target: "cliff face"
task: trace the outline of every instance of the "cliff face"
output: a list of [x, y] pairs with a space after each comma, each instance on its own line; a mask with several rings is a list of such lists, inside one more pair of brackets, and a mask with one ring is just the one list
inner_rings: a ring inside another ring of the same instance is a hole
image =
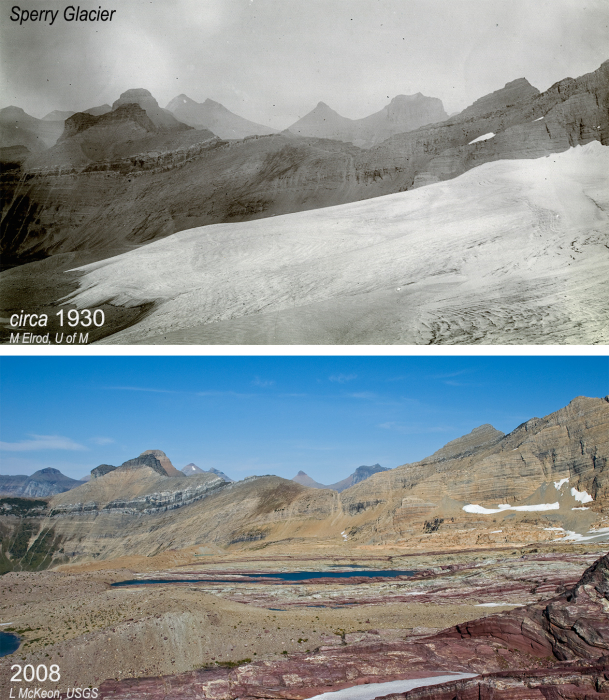
[[[607, 463], [609, 452], [609, 400], [579, 397], [564, 408], [542, 419], [531, 419], [503, 438], [456, 456], [438, 459], [444, 448], [430, 458], [375, 475], [365, 482], [354, 486], [342, 495], [343, 510], [354, 513], [370, 511], [369, 522], [376, 513], [376, 536], [410, 537], [424, 530], [425, 523], [438, 522], [438, 530], [446, 533], [471, 528], [472, 534], [495, 522], [497, 531], [503, 527], [526, 527], [525, 522], [551, 514], [567, 529], [579, 517], [586, 518], [606, 507], [608, 494]], [[463, 505], [481, 505], [488, 513], [479, 510], [463, 511]], [[361, 524], [361, 537], [365, 531], [372, 533], [371, 523]], [[556, 508], [534, 510], [540, 504], [556, 504]], [[445, 454], [450, 453], [457, 441], [453, 441]], [[510, 506], [501, 511], [496, 504]], [[514, 510], [522, 505], [531, 509]]]
[[142, 88], [126, 90], [112, 105], [113, 112], [122, 106], [136, 104], [142, 108], [150, 119], [160, 131], [185, 130], [192, 128], [180, 122], [167, 110], [161, 108], [156, 100], [148, 90]]

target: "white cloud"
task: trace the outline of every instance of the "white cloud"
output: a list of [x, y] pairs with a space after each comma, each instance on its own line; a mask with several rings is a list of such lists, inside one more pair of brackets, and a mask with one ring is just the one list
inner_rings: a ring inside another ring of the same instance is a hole
[[75, 442], [70, 438], [56, 435], [43, 435], [29, 434], [32, 439], [14, 443], [0, 442], [0, 450], [9, 451], [18, 451], [57, 450], [69, 450], [73, 451], [86, 450], [89, 449]]

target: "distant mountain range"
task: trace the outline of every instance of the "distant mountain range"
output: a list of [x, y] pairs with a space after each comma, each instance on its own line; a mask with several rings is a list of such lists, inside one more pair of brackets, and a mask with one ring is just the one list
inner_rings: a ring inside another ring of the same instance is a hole
[[227, 482], [233, 482], [233, 479], [232, 479], [222, 472], [212, 467], [207, 470], [203, 470], [193, 463], [190, 463], [184, 467], [181, 471], [187, 476], [191, 476], [199, 474], [209, 473], [220, 477]]
[[266, 135], [277, 133], [277, 130], [250, 121], [235, 114], [219, 103], [207, 98], [204, 103], [198, 103], [182, 93], [169, 102], [166, 108], [180, 121], [197, 129], [207, 129], [223, 139], [240, 139], [254, 135]]
[[304, 486], [320, 489], [329, 489], [334, 490], [340, 493], [348, 488], [369, 478], [374, 474], [388, 470], [388, 468], [381, 467], [378, 463], [371, 466], [361, 465], [351, 475], [340, 481], [330, 485], [324, 485], [314, 480], [301, 470], [292, 480]]
[[4, 475], [0, 475], [0, 495], [7, 496], [36, 497], [46, 497], [55, 495], [72, 489], [82, 485], [82, 481], [70, 478], [62, 474], [59, 470], [52, 468], [45, 468], [36, 472], [30, 476], [22, 475], [8, 476]]
[[354, 120], [341, 116], [322, 101], [309, 113], [288, 128], [288, 132], [301, 136], [334, 139], [350, 142], [359, 147], [368, 148], [396, 134], [415, 130], [422, 126], [443, 121], [448, 118], [440, 99], [426, 96], [419, 93], [413, 95], [398, 95], [380, 111], [361, 119]]

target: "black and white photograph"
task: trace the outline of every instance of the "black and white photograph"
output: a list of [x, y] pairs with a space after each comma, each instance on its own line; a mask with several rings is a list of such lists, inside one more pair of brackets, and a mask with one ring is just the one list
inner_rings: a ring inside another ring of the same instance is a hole
[[1, 343], [28, 347], [93, 345], [595, 345], [609, 342], [609, 4], [603, 0], [129, 0], [70, 4], [48, 0], [2, 0], [0, 21], [2, 208], [0, 295]]

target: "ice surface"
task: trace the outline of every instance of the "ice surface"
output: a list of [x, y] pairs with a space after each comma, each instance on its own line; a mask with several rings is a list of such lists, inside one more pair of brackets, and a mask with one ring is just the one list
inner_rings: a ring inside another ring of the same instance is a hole
[[606, 303], [607, 256], [609, 148], [595, 142], [539, 159], [498, 161], [481, 165], [456, 178], [409, 191], [353, 203], [246, 222], [211, 225], [182, 231], [124, 254], [83, 266], [78, 289], [70, 298], [81, 308], [94, 308], [104, 303], [133, 307], [154, 301], [154, 308], [136, 324], [106, 339], [102, 343], [172, 342], [177, 343], [296, 343], [406, 343], [600, 344], [609, 342], [609, 308]]

